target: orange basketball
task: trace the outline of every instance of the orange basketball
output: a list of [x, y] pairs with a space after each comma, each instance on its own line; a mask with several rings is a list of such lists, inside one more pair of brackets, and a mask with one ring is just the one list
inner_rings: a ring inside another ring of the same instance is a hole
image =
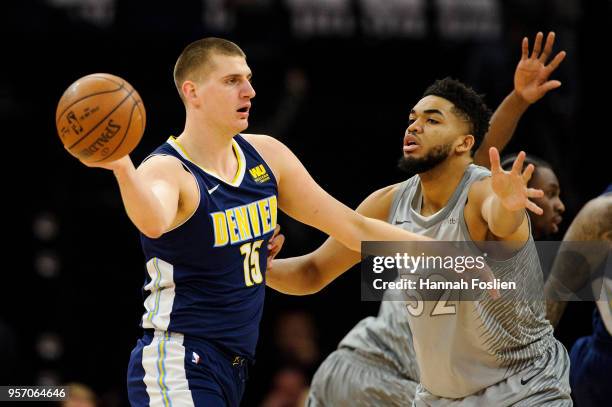
[[82, 77], [73, 83], [63, 94], [58, 104], [56, 112], [56, 125], [59, 136], [66, 150], [81, 161], [89, 163], [98, 163], [114, 161], [128, 154], [137, 146], [144, 132], [146, 121], [146, 113], [140, 96], [128, 82], [121, 78], [113, 75], [102, 73], [97, 73]]

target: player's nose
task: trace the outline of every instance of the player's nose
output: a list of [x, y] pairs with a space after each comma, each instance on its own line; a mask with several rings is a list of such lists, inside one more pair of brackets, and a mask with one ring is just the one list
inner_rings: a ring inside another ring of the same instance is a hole
[[408, 127], [406, 131], [406, 133], [420, 133], [422, 129], [421, 128], [418, 124], [418, 122], [416, 119], [415, 121], [411, 123]]
[[563, 202], [560, 197], [557, 197], [554, 203], [554, 206], [558, 213], [560, 213], [560, 214], [565, 212], [565, 206]]
[[247, 81], [246, 80], [246, 85], [243, 91], [243, 95], [244, 97], [248, 97], [250, 99], [255, 97], [256, 93], [253, 86], [251, 82]]

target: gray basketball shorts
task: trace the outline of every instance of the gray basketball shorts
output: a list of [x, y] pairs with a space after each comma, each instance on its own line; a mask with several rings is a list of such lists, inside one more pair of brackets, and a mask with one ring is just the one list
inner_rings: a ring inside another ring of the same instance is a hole
[[421, 384], [417, 386], [414, 403], [414, 407], [436, 407], [440, 406], [461, 407], [486, 406], [518, 406], [522, 407], [547, 406], [572, 406], [572, 400], [570, 396], [569, 375], [570, 361], [565, 347], [557, 341], [553, 341], [552, 345], [530, 366], [500, 382], [486, 388], [477, 393], [461, 399], [451, 399], [438, 397], [430, 393]]
[[412, 405], [417, 383], [402, 376], [391, 367], [383, 362], [362, 355], [348, 349], [338, 349], [329, 355], [316, 372], [313, 378], [306, 406], [311, 407], [357, 407], [390, 406], [404, 407]]

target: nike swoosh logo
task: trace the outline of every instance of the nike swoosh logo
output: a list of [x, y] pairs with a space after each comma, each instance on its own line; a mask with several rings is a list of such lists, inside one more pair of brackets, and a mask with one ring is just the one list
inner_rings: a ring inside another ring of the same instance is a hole
[[547, 365], [551, 358], [550, 352], [546, 350], [547, 357], [546, 361], [538, 371], [530, 377], [526, 379], [522, 378], [521, 379], [520, 381], [521, 385], [525, 385], [534, 378], [544, 371]]
[[395, 224], [397, 225], [407, 223], [413, 223], [409, 220], [395, 220], [394, 223]]
[[212, 194], [220, 185], [221, 184], [217, 184], [216, 186], [212, 188], [207, 190], [209, 194]]
[[535, 374], [527, 379], [525, 379], [521, 378], [520, 383], [521, 381], [521, 385], [525, 385], [534, 378], [541, 372], [539, 370], [539, 372]]

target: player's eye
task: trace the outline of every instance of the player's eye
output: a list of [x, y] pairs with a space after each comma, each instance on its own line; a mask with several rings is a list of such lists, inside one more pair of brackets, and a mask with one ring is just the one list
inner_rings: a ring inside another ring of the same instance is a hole
[[409, 126], [413, 124], [416, 120], [413, 118], [409, 118], [408, 123]]
[[437, 120], [430, 118], [427, 121], [428, 123], [433, 124], [438, 124], [439, 122]]

